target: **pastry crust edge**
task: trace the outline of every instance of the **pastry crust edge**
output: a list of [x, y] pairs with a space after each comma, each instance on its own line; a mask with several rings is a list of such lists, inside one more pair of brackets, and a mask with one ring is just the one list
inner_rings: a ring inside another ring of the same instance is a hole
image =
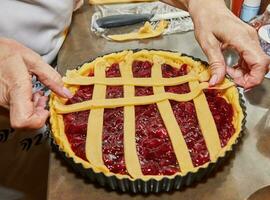
[[[54, 109], [54, 102], [56, 98], [59, 102], [59, 98], [53, 93], [51, 94], [49, 103], [51, 116], [50, 118], [51, 130], [53, 138], [55, 142], [59, 147], [62, 152], [65, 152], [65, 154], [68, 158], [72, 158], [76, 164], [80, 164], [86, 169], [92, 169], [96, 173], [103, 173], [104, 175], [109, 177], [114, 176], [119, 179], [124, 179], [126, 178], [132, 181], [140, 179], [146, 181], [153, 179], [159, 181], [164, 178], [173, 179], [177, 176], [183, 177], [189, 173], [194, 173], [198, 172], [202, 168], [206, 168], [212, 163], [216, 163], [219, 158], [225, 156], [226, 152], [231, 151], [233, 146], [237, 141], [240, 136], [242, 129], [242, 124], [244, 120], [244, 113], [242, 108], [240, 104], [240, 98], [238, 90], [235, 85], [226, 90], [223, 96], [228, 102], [232, 104], [234, 111], [233, 124], [236, 130], [234, 134], [230, 139], [225, 147], [223, 147], [219, 153], [215, 156], [215, 160], [212, 160], [200, 166], [194, 168], [189, 171], [183, 172], [179, 172], [173, 175], [168, 176], [166, 175], [149, 175], [141, 177], [134, 178], [127, 175], [116, 174], [108, 171], [104, 168], [94, 167], [88, 162], [75, 155], [75, 153], [73, 152], [65, 134], [63, 127], [60, 127], [59, 120], [63, 122], [62, 115], [58, 115]], [[165, 51], [153, 50], [143, 50], [136, 52], [139, 57], [145, 53], [148, 53], [162, 56], [167, 57], [171, 59], [178, 59], [187, 64], [195, 69], [203, 72], [207, 71], [209, 75], [210, 72], [205, 62], [195, 60], [188, 56], [177, 53]], [[123, 52], [109, 54], [102, 57], [109, 61], [116, 62], [116, 61], [121, 62], [121, 60], [129, 51], [121, 51]], [[91, 62], [85, 63], [78, 71], [82, 76], [90, 72], [93, 68], [95, 60]], [[71, 86], [69, 89], [74, 92], [75, 92], [78, 87]], [[224, 82], [231, 82], [227, 77]]]

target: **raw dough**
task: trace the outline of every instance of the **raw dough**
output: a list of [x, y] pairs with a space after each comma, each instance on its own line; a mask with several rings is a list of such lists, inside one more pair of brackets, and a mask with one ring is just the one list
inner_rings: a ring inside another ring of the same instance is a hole
[[160, 36], [168, 26], [168, 22], [164, 20], [160, 21], [155, 30], [149, 22], [146, 22], [143, 27], [140, 28], [138, 32], [131, 33], [125, 34], [113, 35], [109, 35], [108, 37], [113, 40], [118, 41], [137, 40], [140, 39], [152, 38]]

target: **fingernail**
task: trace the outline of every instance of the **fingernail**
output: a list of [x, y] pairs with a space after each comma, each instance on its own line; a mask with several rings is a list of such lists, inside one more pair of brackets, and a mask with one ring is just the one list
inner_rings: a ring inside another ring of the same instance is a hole
[[65, 97], [70, 98], [72, 98], [73, 95], [72, 94], [67, 88], [63, 87], [63, 92], [65, 96]]
[[211, 78], [209, 82], [210, 87], [211, 86], [214, 86], [217, 82], [217, 76], [215, 73]]

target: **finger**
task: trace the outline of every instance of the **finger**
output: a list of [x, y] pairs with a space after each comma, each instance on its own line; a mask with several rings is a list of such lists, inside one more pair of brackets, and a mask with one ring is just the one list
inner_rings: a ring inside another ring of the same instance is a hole
[[262, 83], [263, 80], [266, 72], [260, 68], [258, 68], [254, 67], [250, 72], [251, 73], [246, 73], [244, 76], [245, 83], [244, 88], [247, 89], [245, 90], [250, 89]]
[[48, 111], [39, 108], [35, 108], [32, 99], [32, 83], [28, 73], [28, 71], [21, 57], [19, 56], [14, 56], [9, 59], [8, 64], [9, 69], [10, 67], [10, 75], [14, 80], [10, 86], [10, 94], [9, 92], [10, 100], [10, 119], [12, 127], [17, 128], [31, 128], [36, 129], [41, 128], [44, 124], [48, 116]]
[[233, 67], [227, 67], [226, 70], [227, 74], [233, 79], [236, 84], [242, 87], [244, 87], [246, 83], [245, 82], [244, 76], [245, 74], [250, 72], [250, 70], [248, 68], [246, 63], [242, 57], [240, 57], [240, 58], [237, 65]]
[[42, 95], [40, 91], [39, 91], [35, 93], [34, 92], [32, 100], [34, 104], [35, 107], [37, 105], [40, 98], [41, 96], [42, 98]]
[[223, 51], [231, 46], [227, 43], [223, 43], [219, 45], [221, 46], [220, 47], [222, 51]]
[[[45, 109], [40, 107], [36, 107], [35, 110], [35, 115], [36, 119], [31, 121], [29, 121], [29, 124], [27, 128], [33, 129], [37, 129], [41, 128], [45, 125], [47, 120], [50, 115], [49, 111]], [[35, 120], [38, 119], [39, 121]], [[34, 122], [36, 123], [33, 123]]]
[[227, 67], [226, 70], [227, 74], [231, 77], [236, 84], [242, 87], [244, 87], [245, 83], [243, 71], [239, 68]]
[[45, 120], [44, 122], [44, 120], [40, 123], [45, 124], [46, 122], [46, 120], [49, 116], [49, 111], [46, 110], [46, 106], [48, 98], [47, 96], [43, 96], [41, 95], [40, 94], [44, 93], [40, 91], [39, 94], [41, 96], [39, 96], [38, 100], [35, 105], [35, 111], [37, 115], [42, 116], [44, 115], [48, 117], [44, 118]]
[[211, 73], [211, 78], [209, 82], [210, 86], [213, 86], [223, 81], [225, 76], [225, 71], [226, 67], [223, 55], [221, 51], [220, 44], [218, 40], [211, 34], [209, 34], [201, 33], [199, 37], [198, 35], [199, 41], [199, 42], [202, 48], [208, 59], [210, 65]]
[[239, 69], [241, 69], [243, 73], [243, 74], [247, 74], [250, 73], [251, 70], [246, 62], [242, 57], [239, 62]]
[[242, 37], [235, 37], [235, 38], [231, 40], [231, 44], [235, 47], [240, 54], [241, 57], [243, 61], [241, 63], [241, 67], [245, 67], [243, 69], [243, 74], [244, 86], [242, 86], [246, 89], [249, 89], [258, 85], [262, 82], [267, 71], [270, 61], [269, 57], [264, 53], [259, 44], [259, 42], [257, 34], [255, 30], [249, 27], [245, 33], [238, 34], [244, 36]]
[[24, 61], [28, 67], [29, 67], [31, 72], [38, 76], [38, 78], [40, 81], [54, 92], [59, 95], [65, 98], [71, 98], [72, 96], [71, 92], [67, 89], [63, 87], [63, 83], [61, 77], [57, 71], [55, 70], [43, 60], [41, 56], [31, 50], [26, 48], [25, 53], [24, 51], [23, 57]]
[[40, 97], [36, 105], [36, 107], [45, 108], [47, 103], [48, 97], [47, 96], [44, 96]]
[[265, 75], [268, 71], [268, 67], [270, 63], [270, 61], [269, 57], [265, 55], [266, 56], [261, 56], [261, 59], [254, 65], [249, 65], [248, 64], [250, 72], [245, 74], [246, 83], [245, 88], [248, 89], [256, 86], [262, 83], [263, 80]]
[[265, 73], [259, 68], [255, 68], [252, 70], [247, 69], [245, 66], [244, 61], [243, 61], [241, 65], [241, 67], [235, 68], [228, 67], [227, 69], [227, 73], [231, 76], [236, 84], [242, 87], [247, 90], [260, 84], [262, 81], [264, 77]]
[[248, 54], [243, 56], [243, 60], [241, 64], [241, 66], [244, 76], [245, 83], [244, 88], [246, 89], [250, 89], [258, 85], [263, 81], [264, 77], [267, 72], [267, 68], [270, 62], [269, 57], [259, 53], [260, 52], [249, 52]]
[[40, 97], [44, 96], [44, 92], [42, 91], [36, 91], [33, 95], [32, 102], [33, 100], [34, 104], [35, 106], [37, 104]]

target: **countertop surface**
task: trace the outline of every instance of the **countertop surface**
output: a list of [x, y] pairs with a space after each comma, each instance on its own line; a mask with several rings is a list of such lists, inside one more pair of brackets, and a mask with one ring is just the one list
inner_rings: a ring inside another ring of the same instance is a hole
[[[137, 195], [123, 194], [113, 191], [109, 191], [92, 183], [85, 182], [79, 175], [77, 175], [55, 153], [51, 153], [49, 173], [48, 192], [48, 200], [55, 200], [91, 199], [100, 200], [113, 199], [124, 200], [131, 199], [142, 200], [144, 199], [153, 200], [157, 199], [186, 200], [190, 199], [195, 200], [240, 200], [248, 198], [252, 193], [265, 186], [270, 185], [270, 84], [270, 80], [266, 79], [262, 85], [244, 94], [246, 100], [247, 112], [247, 121], [245, 135], [242, 140], [235, 153], [218, 172], [201, 182], [185, 189], [171, 193], [165, 193], [157, 195]], [[108, 53], [126, 49], [146, 48], [157, 49], [164, 49], [182, 52], [204, 59], [206, 59], [194, 37], [194, 32], [189, 32], [181, 34], [176, 34], [148, 40], [119, 43], [108, 41], [91, 33], [89, 26], [93, 9], [90, 5], [86, 5], [74, 14], [72, 27], [60, 52], [58, 59], [58, 69], [62, 75], [68, 69], [72, 69], [76, 66], [95, 57]]]

